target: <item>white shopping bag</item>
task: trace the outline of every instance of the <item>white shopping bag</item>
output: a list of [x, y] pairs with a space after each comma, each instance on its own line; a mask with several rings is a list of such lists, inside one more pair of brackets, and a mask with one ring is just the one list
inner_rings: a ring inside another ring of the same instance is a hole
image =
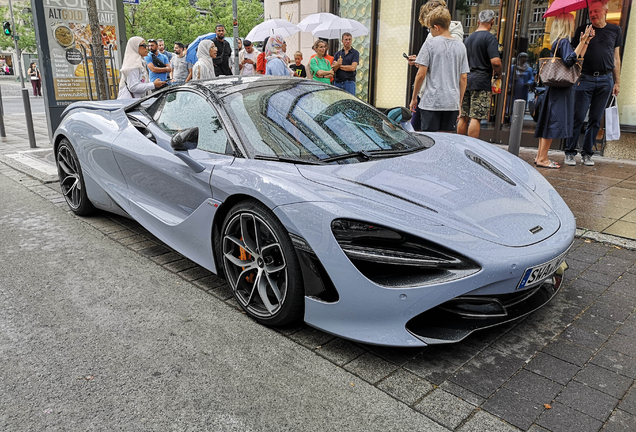
[[612, 96], [612, 98], [609, 107], [605, 111], [606, 140], [607, 141], [614, 141], [620, 139], [620, 128], [619, 115], [616, 96]]

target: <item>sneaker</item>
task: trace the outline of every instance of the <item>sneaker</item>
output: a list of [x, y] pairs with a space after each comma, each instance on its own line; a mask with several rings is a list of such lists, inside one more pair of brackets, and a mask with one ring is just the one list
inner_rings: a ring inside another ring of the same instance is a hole
[[565, 157], [564, 163], [565, 165], [574, 166], [576, 165], [575, 156], [576, 155], [572, 155], [566, 154]]
[[588, 166], [593, 166], [595, 165], [594, 161], [591, 160], [592, 155], [582, 155], [582, 161], [583, 165]]

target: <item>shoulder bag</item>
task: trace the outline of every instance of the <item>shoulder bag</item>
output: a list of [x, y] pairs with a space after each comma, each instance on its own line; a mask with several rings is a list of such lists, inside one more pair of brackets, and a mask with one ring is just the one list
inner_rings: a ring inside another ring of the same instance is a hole
[[541, 58], [539, 60], [540, 67], [539, 72], [539, 77], [545, 86], [554, 87], [571, 87], [578, 81], [581, 74], [583, 59], [577, 59], [576, 63], [571, 67], [568, 67], [564, 62], [562, 58], [558, 57], [560, 40], [557, 43], [557, 48], [553, 57]]

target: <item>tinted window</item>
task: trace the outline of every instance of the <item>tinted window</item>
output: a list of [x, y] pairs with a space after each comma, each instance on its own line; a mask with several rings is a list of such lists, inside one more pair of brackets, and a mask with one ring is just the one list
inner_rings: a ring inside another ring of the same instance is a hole
[[372, 107], [364, 103], [352, 95], [328, 86], [297, 83], [273, 87], [258, 87], [229, 95], [225, 100], [225, 105], [236, 126], [243, 138], [247, 151], [253, 155], [283, 156], [315, 160], [362, 151], [407, 150], [422, 147], [423, 143], [415, 139], [400, 127], [393, 124], [382, 114]]
[[195, 93], [187, 91], [179, 91], [167, 94], [164, 99], [163, 107], [156, 117], [156, 121], [159, 127], [171, 135], [181, 130], [193, 127], [199, 127], [199, 138], [198, 149], [219, 153], [225, 153], [228, 146], [228, 141], [216, 111], [205, 98]]

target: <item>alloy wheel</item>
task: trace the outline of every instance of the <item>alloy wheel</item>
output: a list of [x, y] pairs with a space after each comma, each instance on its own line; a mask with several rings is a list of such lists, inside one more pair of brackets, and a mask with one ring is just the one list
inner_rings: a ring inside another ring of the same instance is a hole
[[76, 210], [81, 206], [83, 197], [82, 190], [82, 186], [83, 186], [79, 172], [79, 167], [76, 158], [67, 145], [63, 145], [58, 149], [57, 158], [57, 162], [58, 174], [63, 195], [71, 209]]
[[245, 211], [235, 214], [225, 226], [223, 237], [223, 258], [227, 276], [236, 298], [243, 308], [253, 315], [260, 318], [269, 318], [275, 316], [283, 307], [287, 294], [289, 284], [287, 264], [284, 251], [280, 241], [275, 232], [267, 221], [254, 213]]

